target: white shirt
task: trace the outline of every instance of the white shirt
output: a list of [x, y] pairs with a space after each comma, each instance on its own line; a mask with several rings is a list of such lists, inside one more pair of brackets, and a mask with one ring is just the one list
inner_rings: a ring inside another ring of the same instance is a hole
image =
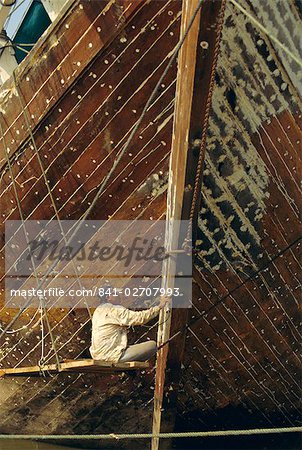
[[127, 327], [134, 325], [141, 325], [148, 322], [159, 314], [160, 307], [156, 306], [146, 310], [136, 312], [128, 309], [122, 306], [118, 306], [107, 303], [97, 307], [92, 318], [92, 342], [89, 350], [93, 359], [114, 362], [114, 363], [118, 361], [127, 347]]

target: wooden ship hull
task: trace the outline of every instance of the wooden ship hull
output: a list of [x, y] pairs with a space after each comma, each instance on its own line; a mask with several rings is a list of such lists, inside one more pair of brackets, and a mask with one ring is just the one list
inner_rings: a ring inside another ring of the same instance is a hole
[[[302, 128], [301, 105], [301, 72], [290, 58], [231, 3], [227, 2], [211, 107], [200, 192], [198, 219], [194, 227], [196, 253], [193, 269], [193, 308], [188, 312], [192, 325], [170, 345], [161, 431], [295, 426], [299, 424], [300, 396], [300, 331], [299, 292], [301, 223], [299, 214]], [[17, 70], [15, 80], [10, 80], [2, 87], [0, 109], [2, 131], [0, 153], [1, 183], [1, 246], [4, 253], [4, 221], [20, 219], [10, 166], [17, 186], [17, 195], [26, 220], [57, 218], [36, 153], [36, 144], [60, 219], [78, 220], [89, 207], [100, 184], [139, 118], [148, 99], [179, 40], [182, 0], [152, 1], [137, 0], [79, 1], [70, 2]], [[61, 373], [46, 377], [1, 378], [0, 383], [0, 433], [71, 434], [152, 432], [154, 369], [131, 374]], [[175, 104], [177, 67], [174, 62], [129, 147], [88, 218], [99, 220], [160, 220], [165, 218], [167, 209], [167, 189]], [[24, 312], [13, 327], [20, 332], [7, 334], [2, 339], [0, 369], [35, 365], [40, 357], [40, 332], [36, 310], [30, 309]], [[200, 60], [194, 94], [198, 100], [189, 141], [192, 153], [201, 137], [209, 72], [218, 14], [223, 2], [207, 0], [203, 6], [205, 24], [213, 23], [200, 32]], [[57, 338], [57, 348], [62, 358], [78, 359], [89, 346], [91, 330], [87, 309], [49, 310], [50, 323]], [[298, 22], [301, 14], [295, 2], [248, 0], [245, 8], [278, 33], [293, 53], [299, 52]], [[0, 313], [1, 327], [5, 327], [17, 312], [4, 304], [4, 259], [1, 259], [3, 296]], [[104, 448], [146, 448], [138, 440], [104, 443]], [[156, 337], [155, 328], [138, 330], [136, 338]], [[171, 330], [176, 331], [184, 319], [176, 316]], [[46, 353], [52, 351], [49, 337], [45, 341]]]

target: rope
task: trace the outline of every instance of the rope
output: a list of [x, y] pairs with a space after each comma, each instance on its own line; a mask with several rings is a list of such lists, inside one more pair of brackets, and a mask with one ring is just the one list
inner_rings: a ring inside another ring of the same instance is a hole
[[18, 45], [14, 44], [12, 44], [12, 46], [20, 50], [21, 51], [22, 51], [27, 54], [29, 54], [29, 51], [25, 49], [24, 49]]
[[25, 43], [15, 42], [14, 45], [16, 45], [28, 47], [32, 47], [36, 44], [34, 43]]
[[[10, 176], [12, 180], [15, 197], [19, 213], [21, 220], [27, 246], [29, 246], [29, 240], [28, 235], [26, 229], [25, 221], [20, 201], [12, 168], [9, 157], [9, 154], [1, 122], [0, 123], [0, 129], [5, 151], [5, 157], [9, 168]], [[59, 369], [60, 365], [58, 356], [56, 350], [55, 342], [52, 335], [50, 326], [47, 314], [46, 319], [49, 330], [50, 335], [53, 348], [56, 354], [57, 369]], [[30, 255], [35, 278], [38, 286], [38, 279], [36, 267], [35, 262], [32, 255]], [[1, 336], [7, 332], [11, 327], [10, 325], [1, 331]], [[20, 307], [18, 318], [22, 314], [22, 310]], [[44, 297], [40, 299], [43, 303], [45, 301]], [[31, 299], [29, 299], [28, 304], [30, 303]]]
[[[10, 176], [12, 180], [13, 188], [17, 205], [20, 216], [25, 237], [27, 241], [27, 246], [29, 243], [28, 238], [26, 230], [25, 222], [18, 194], [15, 180], [12, 168], [10, 161], [9, 156], [7, 145], [5, 138], [1, 121], [0, 122], [0, 131], [4, 146], [4, 152], [7, 163], [9, 170]], [[4, 332], [13, 333], [19, 330], [9, 330], [9, 326], [8, 329], [2, 330], [1, 328], [1, 333], [6, 333]], [[33, 267], [35, 270], [35, 265], [33, 260], [32, 261]], [[23, 326], [20, 330], [24, 328]], [[29, 325], [31, 322], [30, 320]]]
[[302, 67], [302, 61], [298, 56], [293, 53], [272, 34], [254, 17], [247, 11], [235, 0], [230, 0], [231, 3], [240, 10], [243, 14], [271, 40], [274, 42], [289, 56], [301, 67]]
[[11, 40], [10, 42], [12, 43], [3, 46], [1, 47], [0, 48], [1, 54], [2, 54], [4, 49], [9, 48], [16, 48], [25, 53], [28, 54], [31, 52], [27, 50], [14, 43]]
[[[27, 328], [31, 325], [38, 313], [38, 309], [35, 314], [32, 317], [28, 323], [17, 329], [9, 330], [5, 333], [10, 334], [14, 334], [19, 332]], [[3, 329], [0, 325], [0, 332], [4, 330]], [[0, 361], [2, 360], [1, 358]]]
[[53, 334], [52, 329], [50, 324], [48, 315], [47, 310], [45, 306], [45, 301], [43, 297], [42, 301], [43, 305], [43, 315], [45, 318], [51, 340], [52, 346], [55, 356], [57, 368], [59, 371], [60, 367], [60, 361], [58, 353], [56, 347], [56, 341]]
[[45, 363], [44, 350], [44, 343], [45, 335], [44, 330], [43, 311], [43, 302], [41, 297], [40, 302], [40, 308], [39, 306], [40, 311], [40, 315], [41, 331], [41, 357], [39, 361], [38, 360], [38, 365], [40, 369], [40, 373], [43, 377], [47, 376], [45, 374], [44, 367]]
[[[75, 226], [72, 234], [68, 240], [67, 245], [71, 242], [74, 237], [81, 226], [82, 222], [87, 218], [107, 184], [107, 183], [123, 156], [127, 151], [131, 143], [133, 138], [141, 124], [143, 120], [165, 77], [175, 61], [182, 46], [192, 26], [201, 6], [203, 0], [200, 0], [199, 5], [192, 17], [187, 29], [182, 38], [179, 42], [164, 71], [151, 94], [142, 112], [140, 117], [128, 138], [124, 146], [115, 160], [110, 170], [103, 180], [92, 202], [85, 212], [80, 218]], [[38, 290], [44, 285], [44, 281], [56, 266], [60, 259], [56, 259], [47, 271], [38, 286]], [[10, 328], [20, 316], [22, 314], [22, 310], [20, 310], [6, 327], [0, 334], [0, 339], [5, 334], [6, 330]], [[23, 310], [30, 304], [31, 298], [24, 303]]]
[[211, 68], [209, 90], [205, 110], [204, 120], [202, 126], [202, 133], [200, 145], [199, 158], [198, 160], [191, 206], [189, 218], [189, 222], [186, 237], [184, 240], [183, 247], [188, 244], [191, 240], [191, 234], [194, 216], [198, 198], [199, 196], [200, 186], [202, 171], [205, 155], [207, 134], [210, 114], [212, 102], [212, 97], [214, 89], [215, 83], [215, 75], [218, 58], [220, 49], [220, 45], [226, 5], [226, 0], [224, 0], [222, 3], [217, 25], [217, 32], [214, 49], [213, 59]]
[[[76, 329], [76, 331], [69, 337], [67, 342], [65, 342], [60, 348], [59, 346], [59, 351], [67, 345], [82, 329], [86, 327], [90, 320], [88, 320], [83, 323], [82, 323], [80, 327]], [[59, 326], [62, 321], [66, 319], [68, 315], [73, 311], [71, 309], [66, 316], [59, 322], [55, 325], [53, 329]], [[138, 219], [143, 215], [144, 211], [141, 211], [141, 213], [138, 217]], [[46, 362], [48, 362], [51, 358], [52, 356], [48, 357], [47, 356]], [[153, 285], [151, 284], [155, 281], [153, 280], [148, 286]], [[108, 273], [108, 272], [103, 276], [105, 277]], [[160, 216], [159, 220], [163, 217], [161, 216]], [[154, 327], [157, 325], [155, 324], [153, 327]], [[74, 308], [76, 305], [73, 307]]]
[[290, 433], [302, 433], [302, 427], [284, 427], [282, 428], [264, 428], [232, 430], [187, 432], [179, 432], [152, 434], [149, 433], [119, 434], [110, 433], [112, 434], [88, 435], [13, 435], [0, 435], [0, 439], [7, 440], [19, 439], [20, 440], [103, 440], [145, 439], [156, 438], [166, 439], [177, 438], [192, 438], [226, 436], [237, 436], [252, 435]]
[[44, 361], [44, 330], [43, 313], [43, 308], [42, 299], [40, 299], [40, 313], [41, 331], [41, 357], [40, 361], [42, 365]]
[[[33, 132], [30, 123], [30, 119], [27, 107], [22, 100], [21, 90], [17, 84], [16, 76], [13, 72], [13, 77], [16, 91], [18, 95], [19, 101], [23, 114], [26, 123], [27, 129], [31, 139], [34, 149], [41, 171], [51, 203], [53, 208], [66, 246], [68, 245], [66, 237], [61, 221], [57, 207], [47, 179], [47, 178], [40, 155]], [[79, 272], [77, 268], [74, 260], [71, 261], [80, 289], [83, 290], [82, 284], [79, 278]], [[89, 316], [91, 316], [87, 302], [85, 300], [85, 304], [88, 311]], [[46, 313], [48, 311], [45, 309]]]

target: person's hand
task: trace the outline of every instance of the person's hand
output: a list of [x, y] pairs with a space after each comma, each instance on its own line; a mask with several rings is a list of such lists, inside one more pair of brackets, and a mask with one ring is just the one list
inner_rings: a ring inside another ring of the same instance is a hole
[[163, 308], [170, 303], [171, 299], [171, 297], [167, 295], [165, 295], [160, 297], [160, 305], [159, 303], [160, 308]]

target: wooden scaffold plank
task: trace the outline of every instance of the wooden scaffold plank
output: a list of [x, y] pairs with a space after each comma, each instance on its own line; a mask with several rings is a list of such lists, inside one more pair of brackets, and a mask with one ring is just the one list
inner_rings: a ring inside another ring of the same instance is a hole
[[[61, 362], [59, 372], [74, 372], [78, 373], [87, 372], [95, 372], [99, 373], [106, 372], [113, 372], [145, 369], [149, 368], [149, 363], [136, 361], [130, 362], [114, 363], [89, 359], [82, 359], [78, 360], [69, 360]], [[38, 375], [42, 372], [54, 373], [58, 372], [56, 364], [47, 364], [42, 367], [37, 365], [33, 366], [21, 367], [6, 369], [1, 369], [0, 376], [7, 376], [5, 375], [15, 376]]]

